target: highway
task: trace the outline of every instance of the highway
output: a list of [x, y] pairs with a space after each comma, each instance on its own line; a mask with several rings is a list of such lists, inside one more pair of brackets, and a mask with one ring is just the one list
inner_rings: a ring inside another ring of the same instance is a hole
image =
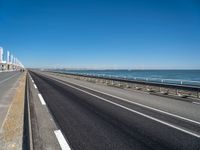
[[1, 127], [4, 120], [6, 116], [6, 114], [10, 105], [14, 91], [16, 87], [17, 82], [21, 74], [20, 72], [15, 71], [13, 72], [0, 72], [0, 127]]
[[[55, 147], [59, 145], [66, 148], [66, 144], [70, 148], [76, 150], [101, 150], [105, 149], [114, 150], [133, 150], [131, 149], [138, 150], [156, 149], [163, 150], [173, 149], [188, 150], [199, 150], [200, 146], [200, 118], [198, 114], [200, 114], [200, 105], [195, 105], [191, 103], [181, 101], [173, 99], [162, 98], [158, 96], [147, 95], [134, 92], [131, 93], [130, 99], [123, 98], [122, 93], [120, 98], [118, 94], [123, 91], [116, 92], [120, 89], [114, 89], [115, 93], [105, 93], [105, 89], [110, 89], [105, 86], [100, 90], [86, 86], [83, 86], [82, 81], [75, 81], [71, 82], [46, 73], [29, 71], [29, 89], [31, 102], [33, 130], [33, 139], [35, 145], [35, 149], [44, 149], [45, 146], [54, 143]], [[57, 132], [55, 132], [58, 142], [55, 142], [56, 138], [52, 137], [53, 135], [50, 131], [57, 131], [61, 131], [64, 137], [59, 140]], [[134, 95], [137, 95], [141, 102], [134, 99]], [[166, 102], [174, 103], [173, 107], [166, 103]], [[40, 131], [45, 131], [45, 135], [41, 135]], [[144, 106], [145, 98], [149, 101]], [[36, 123], [42, 124], [42, 128], [38, 125]], [[46, 120], [49, 116], [50, 121]], [[35, 139], [39, 137], [40, 141]], [[49, 144], [43, 144], [42, 142], [45, 142]], [[34, 133], [34, 130], [36, 131], [39, 133]], [[39, 102], [36, 103], [36, 98]], [[153, 103], [150, 107], [150, 102]], [[158, 106], [164, 106], [159, 108]], [[43, 128], [45, 127], [48, 131]]]

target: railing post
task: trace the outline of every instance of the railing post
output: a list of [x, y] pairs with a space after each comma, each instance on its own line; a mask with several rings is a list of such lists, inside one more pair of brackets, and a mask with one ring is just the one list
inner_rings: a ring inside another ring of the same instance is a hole
[[178, 93], [178, 89], [176, 89], [176, 95], [180, 94]]
[[159, 88], [159, 91], [161, 94], [162, 90], [161, 85]]
[[135, 90], [137, 86], [135, 83], [134, 86]]
[[119, 84], [119, 89], [121, 87], [121, 83], [119, 82], [118, 86]]

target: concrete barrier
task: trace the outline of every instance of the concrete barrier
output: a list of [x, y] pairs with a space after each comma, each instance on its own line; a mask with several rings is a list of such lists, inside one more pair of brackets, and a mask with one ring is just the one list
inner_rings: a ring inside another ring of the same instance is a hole
[[56, 73], [62, 75], [81, 80], [85, 79], [86, 81], [90, 81], [96, 83], [100, 83], [101, 85], [101, 82], [103, 79], [107, 86], [112, 86], [120, 88], [127, 88], [127, 84], [130, 91], [131, 89], [135, 90], [139, 90], [152, 93], [159, 93], [165, 95], [172, 95], [183, 98], [191, 97], [192, 98], [200, 99], [200, 87], [194, 86], [181, 85], [169, 84], [164, 82], [162, 83], [158, 83], [152, 82], [148, 80], [142, 81], [132, 80], [124, 79], [120, 79], [104, 77], [100, 77], [88, 75], [84, 75], [65, 73], [55, 72], [49, 71], [52, 73]]

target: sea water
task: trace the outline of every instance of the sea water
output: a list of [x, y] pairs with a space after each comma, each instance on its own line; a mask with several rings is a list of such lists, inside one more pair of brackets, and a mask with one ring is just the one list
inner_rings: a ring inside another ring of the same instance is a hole
[[59, 72], [68, 73], [78, 74], [85, 75], [100, 76], [112, 78], [120, 78], [134, 80], [145, 80], [163, 82], [163, 81], [167, 83], [185, 84], [190, 85], [199, 85], [200, 87], [200, 70], [59, 70]]

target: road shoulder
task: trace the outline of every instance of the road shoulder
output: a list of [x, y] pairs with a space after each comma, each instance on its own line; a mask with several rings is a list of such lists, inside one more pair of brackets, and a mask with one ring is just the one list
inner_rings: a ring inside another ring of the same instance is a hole
[[35, 85], [34, 81], [28, 77], [28, 83], [29, 87], [28, 88], [29, 92], [30, 108], [31, 125], [32, 129], [33, 148], [37, 150], [59, 150], [60, 148], [60, 146], [56, 138], [56, 136], [54, 132], [58, 130], [58, 128], [55, 123], [46, 105], [42, 105], [42, 104], [38, 96], [39, 92]]

